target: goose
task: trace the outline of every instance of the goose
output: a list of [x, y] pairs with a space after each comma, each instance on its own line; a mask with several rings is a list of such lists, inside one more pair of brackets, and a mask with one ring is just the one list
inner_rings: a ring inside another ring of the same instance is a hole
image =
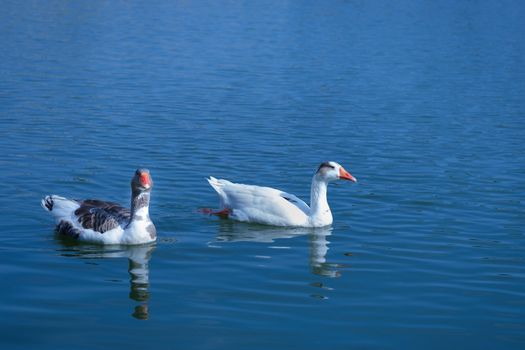
[[263, 224], [275, 226], [296, 227], [324, 227], [332, 224], [333, 220], [332, 214], [327, 201], [327, 187], [328, 183], [339, 179], [357, 182], [355, 178], [338, 163], [331, 161], [321, 163], [312, 179], [311, 190], [310, 206], [294, 195], [273, 188], [233, 183], [227, 180], [214, 178], [210, 176], [207, 180], [213, 189], [218, 193], [222, 210], [218, 211], [204, 210], [205, 213], [216, 215], [222, 218], [229, 218], [239, 221]]
[[115, 244], [132, 245], [152, 242], [156, 240], [156, 229], [149, 216], [149, 208], [150, 196], [153, 185], [149, 170], [145, 169], [137, 169], [131, 181], [131, 209], [125, 208], [116, 203], [106, 201], [89, 199], [85, 200], [74, 200], [55, 195], [49, 195], [44, 197], [41, 202], [42, 207], [55, 217], [57, 225], [55, 230], [59, 236], [71, 237], [80, 241], [98, 244]]

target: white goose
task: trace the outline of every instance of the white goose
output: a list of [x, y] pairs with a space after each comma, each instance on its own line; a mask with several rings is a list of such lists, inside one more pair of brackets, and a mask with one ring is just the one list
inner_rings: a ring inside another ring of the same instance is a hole
[[327, 200], [327, 186], [329, 182], [341, 179], [356, 182], [358, 181], [339, 164], [331, 161], [322, 163], [312, 178], [310, 206], [294, 195], [273, 188], [233, 183], [227, 180], [211, 177], [207, 180], [220, 196], [221, 211], [213, 212], [208, 210], [207, 213], [244, 222], [250, 222], [278, 226], [307, 227], [322, 227], [332, 224], [333, 218]]
[[132, 195], [131, 202], [131, 210], [112, 202], [97, 200], [74, 200], [54, 195], [47, 196], [41, 201], [42, 207], [51, 213], [57, 221], [56, 232], [60, 235], [74, 238], [82, 241], [101, 244], [119, 244], [130, 245], [148, 243], [156, 240], [156, 229], [149, 216], [149, 209], [150, 195], [153, 184], [149, 171], [145, 169], [137, 169], [131, 182]]

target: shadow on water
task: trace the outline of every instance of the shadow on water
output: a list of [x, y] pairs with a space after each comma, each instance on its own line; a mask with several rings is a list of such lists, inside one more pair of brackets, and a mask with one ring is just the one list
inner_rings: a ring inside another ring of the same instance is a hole
[[333, 227], [311, 228], [293, 227], [295, 228], [277, 227], [236, 222], [229, 220], [220, 220], [219, 232], [216, 237], [217, 242], [247, 242], [272, 243], [279, 239], [288, 239], [300, 236], [307, 236], [309, 244], [309, 263], [312, 274], [328, 277], [341, 277], [341, 272], [335, 269], [339, 265], [327, 262], [326, 256], [328, 252], [330, 242], [328, 238], [333, 232]]
[[155, 245], [153, 244], [134, 246], [123, 246], [119, 245], [105, 246], [89, 245], [63, 239], [57, 238], [57, 242], [61, 245], [60, 251], [60, 255], [68, 257], [73, 257], [83, 259], [101, 259], [124, 258], [128, 258], [128, 272], [130, 276], [130, 287], [129, 298], [138, 303], [134, 308], [132, 316], [137, 319], [145, 320], [149, 319], [149, 308], [148, 303], [150, 298], [149, 287], [149, 264]]

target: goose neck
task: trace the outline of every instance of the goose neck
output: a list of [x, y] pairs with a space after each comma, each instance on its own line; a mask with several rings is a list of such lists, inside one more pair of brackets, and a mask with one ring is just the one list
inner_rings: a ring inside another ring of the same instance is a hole
[[321, 215], [327, 212], [331, 212], [327, 200], [327, 182], [321, 179], [314, 175], [312, 182], [311, 189], [311, 197], [310, 199], [311, 203], [310, 208], [311, 206], [311, 216]]
[[134, 220], [149, 220], [149, 212], [150, 192], [138, 192], [138, 193], [134, 191], [132, 194], [131, 205], [131, 211], [130, 224]]

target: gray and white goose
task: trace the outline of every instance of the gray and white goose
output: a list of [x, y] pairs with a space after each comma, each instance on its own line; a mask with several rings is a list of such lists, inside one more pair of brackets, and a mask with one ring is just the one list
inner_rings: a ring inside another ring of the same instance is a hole
[[125, 208], [116, 203], [106, 201], [89, 199], [85, 200], [74, 200], [55, 195], [46, 196], [41, 202], [43, 208], [50, 212], [55, 218], [57, 223], [56, 231], [59, 235], [71, 237], [80, 241], [101, 244], [117, 244], [132, 245], [152, 242], [156, 240], [156, 229], [149, 215], [150, 196], [153, 185], [149, 170], [145, 169], [137, 169], [131, 181], [131, 209]]

